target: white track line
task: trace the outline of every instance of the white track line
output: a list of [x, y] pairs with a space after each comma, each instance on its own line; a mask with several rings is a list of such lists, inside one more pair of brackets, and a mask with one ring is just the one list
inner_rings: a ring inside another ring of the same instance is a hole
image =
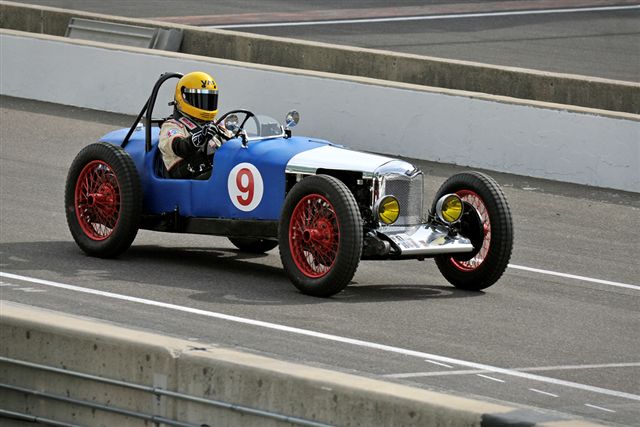
[[539, 382], [563, 386], [590, 392], [632, 400], [640, 402], [640, 395], [613, 390], [552, 378], [510, 370], [492, 366], [438, 355], [345, 337], [267, 322], [182, 306], [134, 297], [103, 291], [7, 273], [0, 271], [0, 277], [24, 281], [57, 288], [124, 301], [136, 303], [213, 318], [300, 335], [371, 349], [423, 359], [429, 359], [449, 364], [454, 364], [471, 368]]
[[558, 272], [540, 269], [517, 265], [509, 264], [508, 267], [510, 268], [542, 274], [578, 280], [607, 285], [610, 286], [618, 287], [636, 290], [640, 290], [640, 286], [598, 279], [582, 276]]
[[609, 409], [594, 405], [590, 404], [585, 404], [585, 406], [596, 409], [612, 413], [614, 413], [617, 411]]
[[41, 289], [37, 289], [30, 287], [26, 287], [22, 288], [17, 288], [16, 290], [28, 293], [37, 293], [48, 292], [45, 290]]
[[426, 362], [436, 365], [441, 366], [447, 368], [452, 368], [452, 366], [442, 363], [427, 359], [425, 359], [425, 363]]
[[220, 29], [257, 28], [325, 25], [348, 24], [357, 24], [412, 21], [420, 21], [452, 19], [496, 17], [532, 15], [541, 15], [586, 12], [618, 11], [627, 10], [640, 9], [640, 5], [630, 5], [626, 6], [612, 6], [558, 9], [494, 12], [467, 13], [438, 15], [412, 16], [398, 17], [333, 20], [307, 21], [265, 23], [233, 24], [206, 26], [203, 28]]
[[[605, 369], [627, 367], [640, 367], [640, 362], [631, 362], [629, 363], [593, 364], [581, 365], [544, 366], [539, 367], [513, 368], [511, 370], [520, 372], [553, 371], [558, 371], [594, 369]], [[384, 377], [395, 378], [407, 378], [428, 377], [447, 376], [466, 375], [484, 373], [488, 371], [482, 370], [455, 370], [453, 371], [439, 371], [419, 372], [407, 373], [389, 374], [383, 375]]]
[[571, 365], [567, 365], [539, 367], [519, 368], [514, 369], [525, 372], [543, 371], [562, 370], [572, 370], [595, 369], [608, 369], [612, 368], [633, 367], [640, 367], [640, 362], [630, 362], [628, 363], [621, 363], [599, 364]]
[[465, 370], [443, 371], [414, 372], [410, 373], [384, 374], [383, 377], [400, 379], [407, 378], [429, 377], [446, 376], [450, 376], [465, 375], [476, 374], [486, 372], [491, 372], [483, 369], [476, 369], [474, 370]]
[[558, 395], [540, 390], [532, 388], [529, 388], [530, 391], [548, 396], [556, 398], [560, 397]]
[[505, 381], [500, 379], [485, 375], [481, 374], [475, 374], [479, 377], [480, 377], [493, 381], [501, 383], [505, 383]]

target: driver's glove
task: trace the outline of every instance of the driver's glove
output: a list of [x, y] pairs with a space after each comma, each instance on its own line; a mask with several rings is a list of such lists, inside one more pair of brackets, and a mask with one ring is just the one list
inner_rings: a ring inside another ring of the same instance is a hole
[[216, 150], [222, 146], [222, 144], [230, 139], [232, 135], [226, 128], [212, 124], [210, 126], [211, 131], [213, 134], [211, 138], [208, 143], [212, 149]]
[[192, 133], [191, 136], [191, 141], [196, 148], [200, 148], [205, 144], [207, 140], [207, 136], [205, 132], [202, 131], [204, 130], [200, 130], [200, 131]]
[[219, 125], [221, 126], [217, 126], [217, 131], [219, 136], [225, 141], [229, 140], [233, 137], [233, 133], [224, 127], [225, 126]]
[[192, 141], [193, 145], [197, 148], [201, 148], [216, 135], [215, 130], [210, 126], [206, 126], [197, 132], [194, 132], [191, 136]]

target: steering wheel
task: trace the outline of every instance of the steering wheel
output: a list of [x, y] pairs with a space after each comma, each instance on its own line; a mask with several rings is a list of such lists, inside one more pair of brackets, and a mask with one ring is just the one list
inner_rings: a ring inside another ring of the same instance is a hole
[[236, 114], [245, 114], [244, 118], [234, 131], [229, 129], [227, 129], [233, 133], [230, 139], [233, 139], [242, 136], [244, 145], [246, 142], [246, 137], [242, 133], [245, 125], [250, 118], [255, 118], [255, 114], [248, 110], [239, 109], [237, 110], [232, 110], [227, 112], [216, 121], [216, 125], [219, 125], [224, 122], [225, 119], [231, 115]]

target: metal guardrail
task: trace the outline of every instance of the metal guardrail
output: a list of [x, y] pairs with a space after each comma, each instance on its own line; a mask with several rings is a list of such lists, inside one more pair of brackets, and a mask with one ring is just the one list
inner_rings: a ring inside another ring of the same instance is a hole
[[56, 421], [45, 417], [41, 417], [8, 410], [0, 409], [0, 418], [4, 418], [11, 419], [20, 420], [33, 423], [46, 425], [56, 427], [83, 427], [76, 424], [72, 424], [63, 422]]
[[[0, 356], [0, 362], [28, 368], [41, 370], [105, 384], [132, 389], [153, 394], [158, 398], [163, 396], [235, 411], [243, 414], [257, 416], [301, 426], [314, 427], [332, 427], [327, 424], [301, 418], [217, 400], [207, 399], [176, 392], [161, 388], [142, 385], [129, 382], [101, 377], [93, 375], [19, 360]], [[9, 384], [0, 383], [0, 389], [8, 390], [31, 395], [42, 398], [54, 400], [144, 420], [157, 424], [162, 424], [179, 427], [203, 427], [203, 425], [172, 420], [158, 415], [152, 415], [111, 406], [89, 401], [77, 399]], [[17, 418], [30, 420], [54, 426], [74, 426], [75, 425], [11, 411], [0, 408], [0, 416], [7, 416], [11, 415]]]

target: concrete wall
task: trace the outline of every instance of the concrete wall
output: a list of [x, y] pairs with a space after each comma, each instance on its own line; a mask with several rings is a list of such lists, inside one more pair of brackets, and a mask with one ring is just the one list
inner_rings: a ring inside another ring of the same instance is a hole
[[[575, 183], [640, 192], [640, 116], [568, 107], [465, 92], [430, 88], [414, 85], [243, 63], [190, 55], [71, 40], [55, 37], [1, 30], [0, 94], [128, 114], [137, 114], [146, 100], [155, 81], [162, 72], [204, 70], [214, 75], [221, 88], [221, 111], [233, 108], [247, 108], [281, 119], [288, 109], [295, 108], [301, 112], [302, 121], [294, 133], [328, 139], [357, 149]], [[158, 99], [158, 115], [172, 96], [170, 87]]]
[[221, 30], [210, 30], [161, 22], [119, 17], [0, 1], [0, 28], [63, 36], [70, 17], [81, 17], [130, 24], [166, 28], [178, 28], [183, 30], [184, 36], [181, 52], [185, 53], [255, 63], [373, 78], [422, 85], [462, 90], [534, 100], [640, 114], [640, 84], [580, 76], [496, 66], [470, 62], [449, 60], [406, 54], [255, 35]]
[[[123, 328], [103, 323], [3, 301], [0, 322], [0, 355], [4, 357], [163, 389], [207, 399], [217, 400], [333, 425], [350, 426], [389, 426], [416, 425], [477, 426], [490, 414], [497, 419], [525, 422], [533, 426], [536, 420], [561, 421], [562, 417], [545, 417], [507, 406], [482, 402], [330, 371], [293, 364], [263, 357]], [[291, 424], [167, 397], [158, 398], [150, 393], [28, 368], [19, 368], [10, 363], [0, 362], [0, 383], [45, 392], [184, 422], [220, 426], [274, 426]], [[0, 389], [0, 408], [69, 423], [96, 426], [141, 426], [150, 424], [138, 419], [51, 400]], [[483, 426], [498, 425], [485, 422]]]

